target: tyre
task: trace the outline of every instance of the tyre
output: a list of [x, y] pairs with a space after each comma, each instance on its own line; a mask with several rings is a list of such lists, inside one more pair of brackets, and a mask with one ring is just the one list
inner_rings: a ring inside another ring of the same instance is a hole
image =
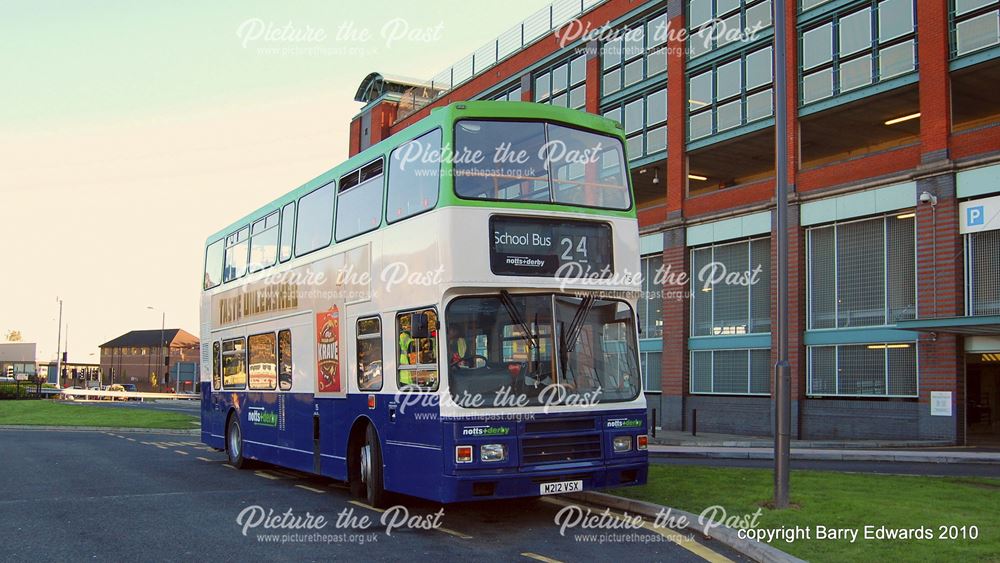
[[238, 414], [234, 413], [229, 420], [226, 436], [226, 448], [229, 464], [238, 469], [242, 469], [248, 467], [248, 462], [244, 456], [244, 447], [242, 433]]
[[369, 425], [366, 430], [365, 441], [361, 448], [359, 457], [360, 469], [359, 473], [363, 492], [363, 496], [369, 505], [376, 508], [384, 508], [388, 506], [388, 494], [384, 488], [382, 456], [377, 435], [374, 427]]

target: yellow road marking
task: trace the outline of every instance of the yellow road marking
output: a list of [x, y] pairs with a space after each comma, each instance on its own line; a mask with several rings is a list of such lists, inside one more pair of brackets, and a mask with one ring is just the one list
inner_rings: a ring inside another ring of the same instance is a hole
[[174, 449], [175, 453], [182, 455], [189, 455], [188, 453], [180, 450], [175, 450]]
[[363, 508], [381, 513], [385, 512], [384, 510], [376, 508], [356, 500], [349, 500], [350, 503]]
[[[462, 539], [473, 539], [473, 537], [449, 528], [439, 527], [435, 530], [458, 537]], [[349, 502], [355, 505], [363, 508], [381, 513], [385, 513], [385, 510], [376, 508], [356, 500], [350, 500]]]
[[447, 528], [443, 527], [439, 527], [435, 530], [458, 537], [461, 539], [469, 540], [467, 539], [473, 539], [472, 536]]
[[[685, 536], [672, 529], [664, 527], [657, 527], [653, 523], [648, 521], [643, 516], [642, 527], [648, 530], [658, 534], [668, 540], [702, 558], [713, 563], [733, 563], [731, 560], [712, 550], [691, 538]], [[571, 506], [574, 504], [555, 498], [547, 497], [541, 499], [546, 502], [563, 506]], [[608, 513], [619, 520], [631, 520], [625, 516], [609, 509]]]
[[304, 485], [299, 484], [294, 486], [296, 486], [296, 487], [316, 493], [323, 494], [327, 493], [326, 492], [326, 491], [312, 487]]
[[521, 553], [522, 556], [546, 563], [562, 563], [561, 561], [530, 552]]
[[268, 473], [264, 471], [256, 471], [255, 474], [256, 476], [264, 478], [271, 480], [277, 480], [281, 478], [276, 476]]
[[214, 461], [208, 458], [198, 456], [197, 459], [203, 461], [207, 462], [211, 462]]

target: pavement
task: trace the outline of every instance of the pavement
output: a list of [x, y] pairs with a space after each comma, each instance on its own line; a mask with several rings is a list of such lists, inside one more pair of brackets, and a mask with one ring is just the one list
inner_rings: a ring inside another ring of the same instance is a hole
[[[945, 441], [818, 441], [792, 440], [791, 445], [791, 460], [831, 461], [852, 461], [921, 463], [1000, 464], [1000, 452], [992, 448], [975, 448], [951, 446]], [[659, 431], [648, 448], [651, 454], [662, 456], [763, 460], [773, 460], [773, 439], [764, 437], [749, 437], [718, 434], [700, 434], [696, 436], [681, 432], [667, 432]]]
[[[820, 471], [849, 473], [943, 477], [983, 477], [996, 478], [1000, 477], [1000, 469], [995, 464], [973, 463], [930, 463], [908, 462], [807, 460], [792, 460], [791, 470], [795, 472], [806, 471]], [[774, 470], [774, 462], [770, 459], [743, 459], [696, 457], [683, 457], [675, 455], [661, 455], [655, 454], [650, 456], [650, 463], [661, 465], [742, 468]]]
[[[266, 465], [242, 472], [228, 465], [224, 454], [208, 448], [190, 436], [118, 431], [43, 431], [0, 429], [5, 475], [16, 476], [0, 497], [0, 517], [7, 540], [0, 542], [0, 561], [158, 560], [325, 560], [350, 559], [400, 561], [426, 560], [585, 561], [621, 561], [623, 557], [645, 561], [744, 561], [748, 560], [722, 543], [701, 536], [646, 528], [614, 530], [573, 527], [564, 530], [555, 522], [571, 499], [565, 497], [461, 504], [443, 506], [409, 497], [396, 498], [398, 508], [382, 513], [351, 498], [344, 483]], [[266, 523], [284, 522], [287, 511], [302, 525], [321, 516], [327, 520], [323, 529], [246, 526], [259, 512], [273, 511]], [[385, 524], [402, 515], [415, 527], [394, 528], [389, 535]], [[420, 524], [430, 522], [443, 507], [438, 527], [420, 529]]]

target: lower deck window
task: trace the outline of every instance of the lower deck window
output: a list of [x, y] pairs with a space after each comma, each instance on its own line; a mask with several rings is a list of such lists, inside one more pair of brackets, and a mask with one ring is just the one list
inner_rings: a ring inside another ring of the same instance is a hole
[[397, 385], [402, 390], [435, 391], [438, 387], [439, 376], [437, 360], [437, 338], [438, 324], [437, 313], [433, 308], [397, 315], [397, 331], [398, 353]]
[[247, 380], [245, 347], [245, 342], [243, 338], [225, 340], [222, 344], [222, 360], [223, 388], [226, 390], [241, 390], [246, 388]]
[[251, 390], [275, 390], [277, 381], [276, 338], [274, 333], [266, 333], [248, 337], [249, 359], [249, 386]]

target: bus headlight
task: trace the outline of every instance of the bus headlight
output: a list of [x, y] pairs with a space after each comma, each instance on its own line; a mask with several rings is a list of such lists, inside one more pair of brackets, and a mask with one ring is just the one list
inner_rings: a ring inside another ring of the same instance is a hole
[[473, 460], [473, 446], [457, 446], [455, 452], [455, 458], [457, 463], [471, 463]]
[[631, 450], [632, 445], [631, 436], [619, 436], [614, 438], [613, 443], [613, 448], [615, 452], [626, 452]]
[[481, 461], [486, 462], [495, 462], [504, 461], [507, 456], [506, 446], [502, 444], [487, 444], [480, 447]]
[[637, 450], [643, 451], [648, 449], [648, 435], [640, 435], [636, 437], [637, 445]]

